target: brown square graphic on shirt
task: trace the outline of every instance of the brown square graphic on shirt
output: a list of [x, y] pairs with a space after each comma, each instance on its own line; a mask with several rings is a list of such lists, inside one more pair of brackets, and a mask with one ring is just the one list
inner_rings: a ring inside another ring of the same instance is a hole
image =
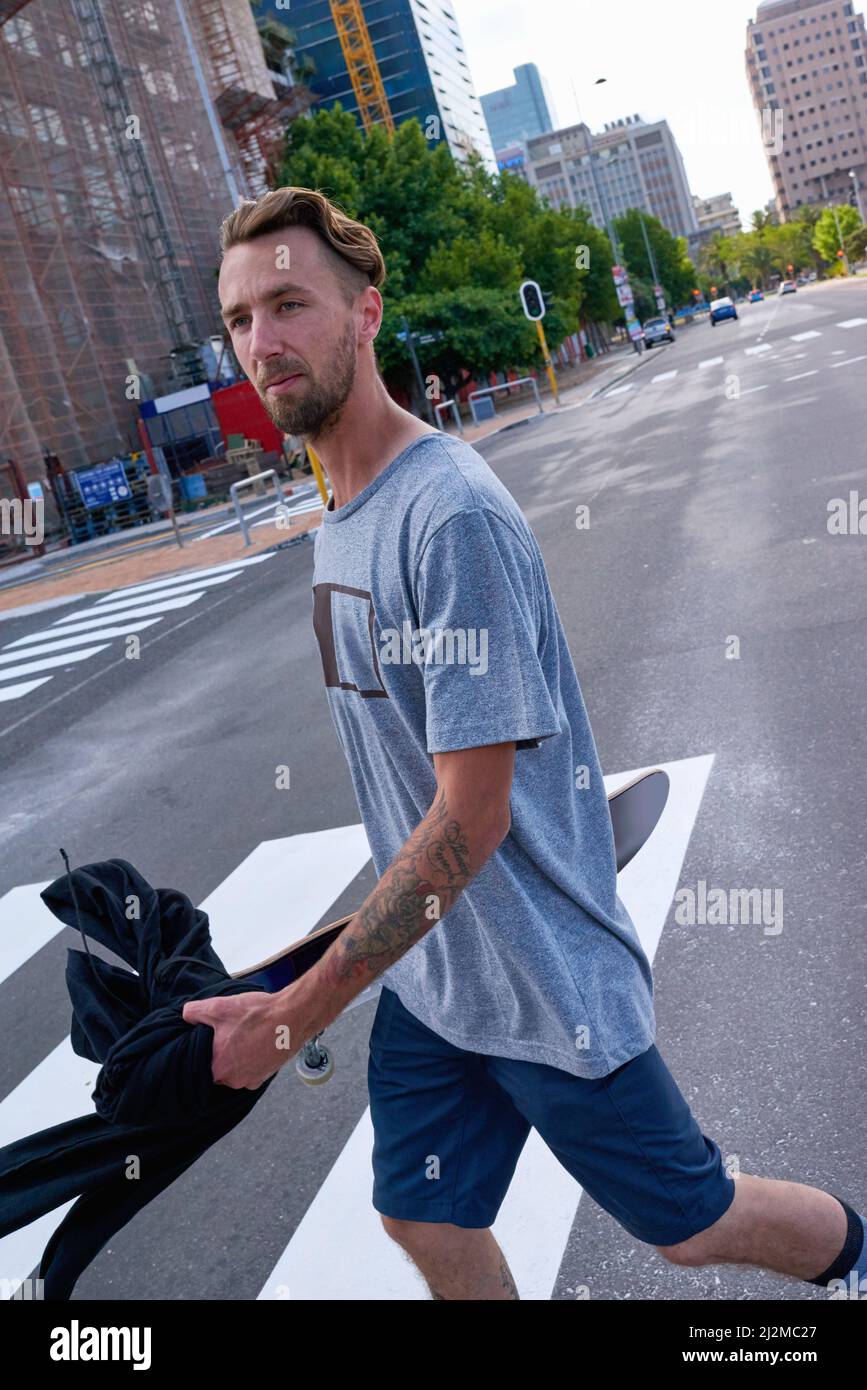
[[[383, 684], [373, 636], [374, 612], [371, 592], [336, 583], [321, 583], [312, 586], [314, 595], [313, 624], [321, 656], [326, 687], [333, 687], [357, 692], [363, 698], [389, 698]], [[346, 596], [366, 606], [366, 628], [371, 668], [377, 684], [365, 684], [361, 686], [355, 681], [342, 678], [339, 667], [334, 623], [333, 598], [335, 594]]]

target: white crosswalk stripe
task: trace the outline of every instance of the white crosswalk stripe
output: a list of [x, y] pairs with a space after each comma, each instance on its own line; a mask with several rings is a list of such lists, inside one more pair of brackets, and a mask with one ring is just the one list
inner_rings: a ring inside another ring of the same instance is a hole
[[723, 363], [724, 359], [721, 355], [713, 358], [700, 361], [698, 365], [699, 369], [702, 369]]
[[89, 608], [76, 608], [46, 628], [41, 628], [6, 645], [0, 653], [0, 688], [0, 703], [23, 698], [53, 678], [49, 675], [33, 680], [19, 680], [20, 676], [53, 669], [57, 670], [88, 659], [105, 650], [109, 639], [128, 636], [161, 621], [162, 617], [195, 603], [211, 589], [237, 578], [248, 567], [273, 558], [274, 551], [228, 563], [164, 577], [102, 594]]
[[50, 656], [29, 660], [23, 662], [19, 660], [18, 664], [6, 667], [0, 667], [0, 679], [11, 679], [61, 667], [71, 663], [75, 663], [86, 660], [101, 651], [105, 650], [108, 644], [100, 645]]
[[822, 336], [820, 331], [814, 330], [809, 330], [801, 333], [790, 335], [790, 341], [799, 342]]
[[[84, 645], [93, 640], [92, 634], [88, 631], [72, 635], [55, 636], [56, 629], [44, 630], [17, 639], [3, 648], [5, 655], [0, 655], [0, 664], [11, 661], [20, 657], [53, 652]], [[99, 640], [127, 635], [151, 626], [159, 622], [159, 617], [145, 620], [118, 623], [118, 626], [99, 629]]]
[[653, 383], [669, 380], [675, 378], [678, 374], [678, 369], [675, 369], [655, 375], [652, 379]]
[[760, 343], [758, 345], [745, 349], [745, 355], [758, 355], [772, 350], [771, 344], [765, 343]]
[[[335, 1164], [323, 1177], [304, 1217], [272, 1268], [262, 1267], [260, 1300], [308, 1297], [312, 1289], [322, 1301], [424, 1299], [429, 1295], [415, 1271], [385, 1234], [370, 1201], [372, 1132], [369, 1110], [360, 1104]], [[367, 863], [370, 853], [363, 825], [350, 826], [263, 842], [199, 905], [209, 916], [215, 949], [230, 972], [271, 955], [287, 944], [286, 903], [292, 902], [292, 937], [301, 936], [330, 913], [334, 902]], [[550, 1300], [583, 1191], [533, 1131], [522, 1153], [515, 1176], [494, 1228], [524, 1299]], [[655, 956], [714, 759], [707, 754], [661, 765], [672, 781], [668, 803], [654, 835], [652, 855], [640, 853], [618, 877], [618, 893], [628, 908], [650, 961]], [[0, 1146], [93, 1109], [90, 1099], [99, 1067], [73, 1054], [68, 1037], [32, 1069], [0, 1103]], [[0, 898], [0, 984], [62, 929], [37, 896], [44, 884], [29, 884]], [[44, 1246], [72, 1203], [67, 1203], [24, 1229], [0, 1240], [0, 1263], [7, 1278], [25, 1278], [38, 1263]], [[645, 769], [605, 776], [606, 791], [613, 791]], [[317, 1091], [312, 1092], [307, 1124], [315, 1128]], [[177, 1258], [184, 1258], [184, 1230], [178, 1226]], [[257, 1257], [253, 1249], [240, 1252], [247, 1262]]]
[[838, 322], [836, 326], [848, 329], [866, 324], [867, 324], [867, 318], [861, 317], [858, 317], [847, 320]]

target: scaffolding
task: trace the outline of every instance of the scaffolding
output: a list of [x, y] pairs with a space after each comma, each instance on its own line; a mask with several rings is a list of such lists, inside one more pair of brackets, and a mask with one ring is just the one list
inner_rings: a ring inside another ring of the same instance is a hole
[[288, 119], [314, 100], [305, 87], [276, 96], [247, 0], [41, 0], [0, 0], [0, 459], [13, 458], [25, 482], [47, 477], [46, 457], [57, 456], [66, 471], [128, 453], [138, 446], [136, 419], [144, 382], [159, 393], [186, 384], [197, 345], [222, 330], [216, 293], [219, 223], [232, 206], [225, 159], [237, 173], [237, 188], [254, 193], [267, 185], [270, 154]]

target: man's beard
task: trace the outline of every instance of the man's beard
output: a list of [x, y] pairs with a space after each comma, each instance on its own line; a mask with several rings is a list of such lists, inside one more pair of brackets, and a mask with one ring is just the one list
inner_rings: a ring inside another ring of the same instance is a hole
[[[298, 388], [298, 394], [272, 395], [262, 386], [258, 387], [265, 410], [277, 428], [283, 432], [313, 439], [320, 438], [334, 428], [354, 382], [357, 366], [357, 349], [354, 324], [349, 323], [343, 336], [336, 344], [329, 373], [318, 380], [310, 379], [306, 387]], [[275, 381], [295, 371], [295, 364], [288, 358], [270, 362], [268, 380]]]

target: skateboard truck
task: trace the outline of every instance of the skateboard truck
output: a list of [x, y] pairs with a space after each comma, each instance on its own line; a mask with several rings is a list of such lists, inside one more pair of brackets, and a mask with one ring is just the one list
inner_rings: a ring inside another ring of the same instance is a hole
[[318, 1033], [305, 1043], [303, 1048], [296, 1058], [296, 1070], [303, 1083], [310, 1085], [318, 1085], [327, 1082], [334, 1073], [334, 1061], [328, 1049], [320, 1045], [319, 1040], [322, 1034]]

